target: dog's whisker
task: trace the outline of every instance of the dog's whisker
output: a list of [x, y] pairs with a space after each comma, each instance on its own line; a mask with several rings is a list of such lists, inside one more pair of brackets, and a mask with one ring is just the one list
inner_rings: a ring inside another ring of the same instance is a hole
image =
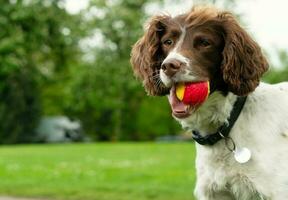
[[151, 76], [154, 80], [155, 78], [160, 79], [160, 74], [158, 73], [156, 74], [154, 74]]

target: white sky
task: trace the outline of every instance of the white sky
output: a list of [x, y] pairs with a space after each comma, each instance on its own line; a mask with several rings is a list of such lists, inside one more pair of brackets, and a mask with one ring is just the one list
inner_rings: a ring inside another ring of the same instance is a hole
[[[277, 64], [277, 59], [275, 56], [275, 52], [277, 48], [288, 50], [288, 0], [236, 0], [236, 7], [234, 10], [242, 16], [242, 20], [245, 24], [246, 29], [252, 34], [261, 47], [267, 51], [271, 56], [273, 63]], [[190, 9], [193, 4], [193, 0], [184, 0], [180, 1], [166, 0], [166, 3], [164, 7], [150, 6], [147, 7], [147, 12], [152, 15], [160, 13], [169, 13], [173, 15], [182, 13]], [[65, 6], [68, 11], [73, 14], [78, 12], [82, 9], [87, 8], [89, 0], [66, 0]]]
[[288, 0], [250, 0], [245, 0], [240, 3], [238, 7], [243, 14], [242, 20], [247, 24], [248, 31], [253, 34], [255, 38], [262, 48], [266, 50], [270, 54], [271, 62], [277, 65], [278, 63], [277, 56], [277, 49], [281, 49], [288, 50]]
[[89, 3], [89, 0], [65, 0], [65, 7], [68, 12], [72, 14], [76, 14], [77, 13], [81, 10], [87, 8]]

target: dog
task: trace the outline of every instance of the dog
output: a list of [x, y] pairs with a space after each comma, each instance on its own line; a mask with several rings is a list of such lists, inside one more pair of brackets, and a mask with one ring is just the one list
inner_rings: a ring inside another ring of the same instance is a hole
[[[268, 69], [268, 63], [259, 46], [253, 39], [239, 24], [233, 14], [210, 7], [193, 7], [190, 12], [174, 17], [167, 15], [160, 15], [152, 17], [143, 35], [134, 45], [131, 52], [131, 63], [135, 76], [142, 81], [144, 87], [149, 95], [158, 96], [167, 95], [171, 106], [173, 117], [181, 124], [183, 128], [191, 130], [196, 141], [196, 162], [197, 180], [194, 193], [198, 200], [288, 200], [288, 83], [281, 83], [272, 85], [261, 82], [260, 78]], [[203, 104], [195, 106], [191, 105], [178, 106], [182, 104], [175, 95], [175, 88], [178, 83], [195, 83], [209, 80], [210, 90], [209, 96]], [[226, 130], [225, 136], [221, 131]]]

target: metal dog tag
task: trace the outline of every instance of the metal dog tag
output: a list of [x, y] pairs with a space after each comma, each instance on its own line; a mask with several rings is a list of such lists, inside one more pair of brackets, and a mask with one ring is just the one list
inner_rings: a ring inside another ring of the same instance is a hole
[[251, 158], [251, 151], [247, 148], [246, 147], [240, 148], [236, 147], [234, 151], [233, 150], [235, 160], [239, 163], [243, 164], [248, 162]]

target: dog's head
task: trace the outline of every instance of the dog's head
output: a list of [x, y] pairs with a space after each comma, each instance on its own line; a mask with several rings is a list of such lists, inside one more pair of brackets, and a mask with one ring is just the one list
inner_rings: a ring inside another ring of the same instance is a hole
[[142, 37], [137, 41], [132, 50], [131, 61], [135, 75], [142, 80], [147, 93], [151, 95], [167, 95], [176, 82], [196, 82], [209, 80], [211, 91], [220, 91], [224, 93], [231, 92], [237, 95], [246, 95], [254, 90], [257, 86], [263, 73], [268, 69], [268, 64], [258, 45], [237, 22], [231, 13], [219, 11], [213, 8], [207, 7], [195, 7], [189, 13], [177, 16], [173, 18], [166, 15], [156, 16], [152, 18], [147, 29]]

